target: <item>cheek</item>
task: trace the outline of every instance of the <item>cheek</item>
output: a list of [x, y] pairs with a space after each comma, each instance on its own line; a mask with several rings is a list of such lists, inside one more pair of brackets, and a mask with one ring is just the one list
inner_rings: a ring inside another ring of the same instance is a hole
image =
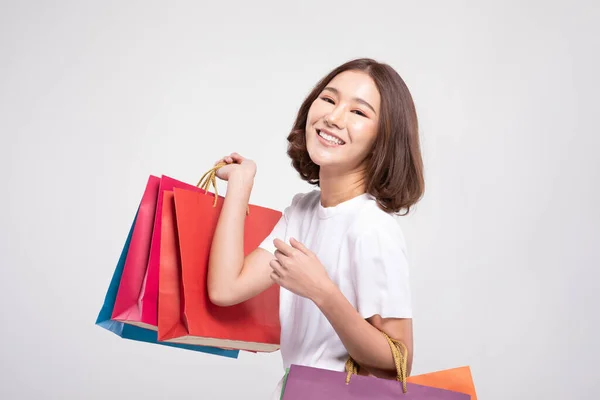
[[330, 110], [331, 106], [321, 100], [317, 99], [312, 104], [309, 110], [307, 117], [307, 126], [315, 123], [324, 117]]
[[350, 132], [354, 143], [363, 145], [369, 147], [373, 144], [376, 138], [378, 125], [375, 121], [365, 119], [353, 121]]

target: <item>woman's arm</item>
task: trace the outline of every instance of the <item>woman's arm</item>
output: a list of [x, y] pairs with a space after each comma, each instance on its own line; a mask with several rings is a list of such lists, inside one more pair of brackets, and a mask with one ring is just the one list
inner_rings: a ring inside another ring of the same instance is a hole
[[387, 341], [380, 331], [384, 332], [392, 338], [403, 342], [406, 346], [408, 351], [407, 360], [407, 377], [412, 369], [413, 350], [412, 319], [381, 318], [378, 314], [366, 320], [362, 318], [357, 311], [336, 286], [331, 286], [329, 290], [323, 291], [323, 295], [314, 299], [315, 303], [330, 322], [350, 355], [360, 366], [376, 376], [390, 378], [396, 376], [396, 370], [390, 347]]
[[210, 301], [219, 306], [228, 306], [240, 303], [254, 296], [267, 289], [273, 282], [270, 278], [270, 271], [269, 262], [274, 256], [264, 249], [258, 248], [244, 258], [244, 225], [247, 207], [253, 185], [256, 168], [254, 163], [235, 153], [221, 160], [229, 164], [217, 170], [217, 177], [228, 181], [227, 192], [213, 238], [209, 260], [208, 277], [208, 290]]
[[408, 349], [407, 362], [407, 376], [411, 370], [413, 341], [412, 336], [412, 320], [407, 318], [382, 318], [378, 315], [371, 316], [368, 320], [364, 319], [329, 277], [326, 271], [314, 253], [292, 237], [289, 245], [278, 239], [273, 240], [277, 250], [275, 254], [276, 259], [271, 261], [270, 265], [272, 269], [271, 277], [275, 282], [298, 295], [311, 299], [326, 317], [340, 338], [351, 357], [362, 367], [374, 375], [382, 377], [392, 377], [397, 375], [390, 347], [385, 337], [381, 334], [380, 329], [391, 337], [404, 343]]

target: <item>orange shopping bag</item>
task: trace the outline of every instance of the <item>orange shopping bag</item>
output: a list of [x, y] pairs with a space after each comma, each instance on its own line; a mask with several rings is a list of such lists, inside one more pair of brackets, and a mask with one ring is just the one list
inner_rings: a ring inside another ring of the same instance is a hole
[[477, 400], [476, 392], [470, 369], [468, 366], [463, 366], [424, 374], [408, 377], [407, 382], [440, 389], [444, 389], [471, 395], [471, 400]]

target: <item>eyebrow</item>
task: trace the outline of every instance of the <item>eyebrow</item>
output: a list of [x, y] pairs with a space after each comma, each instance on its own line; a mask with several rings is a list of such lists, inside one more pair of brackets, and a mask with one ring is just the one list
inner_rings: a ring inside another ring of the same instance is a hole
[[[353, 100], [364, 105], [369, 108], [377, 115], [377, 113], [373, 107], [366, 101], [360, 98], [356, 97], [355, 97], [351, 100]], [[331, 87], [327, 86], [329, 87], [326, 87], [322, 90], [327, 90], [332, 92], [337, 95], [339, 95], [339, 90], [335, 88]]]

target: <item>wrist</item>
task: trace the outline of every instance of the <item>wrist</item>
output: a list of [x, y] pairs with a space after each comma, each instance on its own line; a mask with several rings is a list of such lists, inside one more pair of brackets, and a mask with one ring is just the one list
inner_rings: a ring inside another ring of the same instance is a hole
[[312, 297], [312, 300], [318, 308], [322, 309], [328, 305], [339, 291], [339, 288], [329, 279], [318, 287]]
[[228, 186], [232, 185], [239, 186], [249, 189], [253, 188], [255, 174], [239, 169], [231, 174], [228, 181]]

